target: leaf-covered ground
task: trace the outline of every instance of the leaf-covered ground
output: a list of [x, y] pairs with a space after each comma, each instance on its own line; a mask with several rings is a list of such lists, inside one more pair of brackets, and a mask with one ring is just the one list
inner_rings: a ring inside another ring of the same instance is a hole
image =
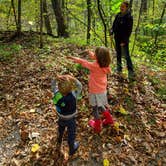
[[[109, 126], [102, 129], [101, 134], [94, 134], [87, 124], [89, 119], [92, 118], [90, 109], [88, 104], [87, 77], [87, 71], [66, 60], [65, 56], [70, 54], [77, 55], [86, 48], [70, 44], [65, 44], [59, 41], [50, 42], [44, 49], [38, 49], [38, 45], [35, 44], [26, 37], [19, 40], [15, 40], [15, 43], [22, 45], [21, 49], [7, 59], [1, 59], [0, 64], [0, 157], [0, 165], [24, 166], [52, 166], [70, 165], [77, 166], [93, 166], [107, 165], [116, 166], [129, 166], [133, 165], [144, 166], [159, 166], [166, 165], [166, 139], [165, 135], [166, 125], [166, 113], [165, 115], [166, 106], [165, 102], [158, 97], [155, 92], [155, 88], [148, 76], [161, 79], [160, 83], [165, 84], [165, 71], [155, 72], [145, 66], [138, 66], [136, 82], [132, 83], [128, 82], [125, 73], [122, 78], [113, 73], [108, 78], [109, 102], [112, 114], [118, 125], [113, 128]], [[79, 151], [72, 157], [68, 156], [67, 138], [65, 137], [61, 148], [56, 145], [57, 131], [57, 115], [50, 95], [50, 84], [51, 80], [57, 73], [61, 74], [68, 73], [72, 73], [82, 82], [83, 86], [82, 99], [78, 101], [77, 106], [79, 113], [77, 119], [77, 139], [80, 143]], [[9, 46], [13, 44], [9, 42], [1, 45]], [[7, 50], [11, 47], [6, 47]]]

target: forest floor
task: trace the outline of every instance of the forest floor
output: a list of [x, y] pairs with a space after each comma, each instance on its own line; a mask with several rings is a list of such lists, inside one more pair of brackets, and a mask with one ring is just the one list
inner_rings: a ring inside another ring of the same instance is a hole
[[[125, 71], [123, 77], [119, 77], [113, 72], [108, 78], [109, 102], [112, 114], [117, 123], [115, 127], [108, 126], [103, 128], [101, 134], [95, 134], [87, 124], [89, 119], [92, 118], [91, 111], [88, 105], [87, 75], [87, 71], [68, 61], [64, 58], [68, 55], [77, 55], [87, 47], [78, 46], [71, 44], [65, 44], [57, 40], [49, 44], [43, 49], [39, 49], [36, 41], [30, 40], [30, 36], [25, 37], [11, 42], [0, 42], [1, 45], [6, 51], [0, 53], [0, 147], [0, 165], [7, 166], [59, 166], [63, 165], [74, 166], [103, 166], [145, 166], [162, 166], [166, 165], [166, 111], [165, 94], [161, 97], [155, 92], [166, 84], [165, 71], [155, 71], [144, 65], [137, 65], [136, 74], [136, 81], [132, 83], [128, 82]], [[66, 133], [61, 148], [56, 147], [57, 129], [57, 115], [49, 93], [51, 92], [50, 81], [57, 74], [72, 73], [82, 82], [83, 86], [82, 99], [78, 101], [77, 106], [79, 113], [77, 119], [77, 140], [81, 143], [78, 151], [71, 157], [68, 156], [68, 149]], [[4, 56], [4, 53], [9, 51], [14, 47], [15, 53], [8, 55]], [[20, 44], [20, 48], [16, 47]], [[158, 80], [157, 84], [154, 80]]]

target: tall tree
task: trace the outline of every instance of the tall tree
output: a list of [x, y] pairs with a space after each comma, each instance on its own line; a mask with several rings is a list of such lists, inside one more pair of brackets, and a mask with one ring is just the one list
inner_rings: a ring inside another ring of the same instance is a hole
[[90, 39], [91, 33], [90, 35], [91, 25], [91, 0], [87, 0], [87, 9], [88, 13], [87, 22], [87, 44], [90, 44]]
[[130, 0], [130, 8], [132, 11], [133, 0]]
[[[160, 18], [159, 25], [160, 26], [163, 20], [164, 14], [165, 14], [166, 2], [163, 7], [162, 13]], [[159, 28], [157, 32], [156, 32], [154, 44], [155, 44], [155, 47], [157, 45], [157, 41], [159, 32]]]
[[43, 9], [44, 17], [45, 25], [47, 32], [47, 34], [52, 35], [52, 30], [49, 17], [47, 9], [47, 4], [46, 0], [43, 0], [42, 4], [43, 2]]
[[134, 40], [132, 49], [131, 54], [132, 55], [134, 50], [135, 44], [136, 38], [137, 40], [137, 35], [139, 28], [139, 26], [140, 22], [143, 9], [143, 1], [145, 0], [141, 0], [141, 3], [139, 11], [139, 15], [136, 27], [135, 32]]
[[102, 9], [100, 0], [97, 0], [97, 5], [99, 14], [103, 24], [104, 28], [104, 34], [105, 42], [105, 46], [107, 46], [107, 26], [104, 19], [103, 13], [103, 9]]
[[11, 5], [13, 10], [14, 16], [16, 27], [17, 29], [18, 25], [17, 16], [15, 7], [14, 2], [14, 0], [11, 0]]
[[13, 9], [14, 16], [16, 25], [16, 29], [17, 29], [16, 33], [13, 37], [13, 38], [17, 36], [20, 36], [21, 34], [21, 0], [18, 0], [18, 3], [17, 14], [16, 11], [14, 3], [14, 0], [11, 0], [11, 5]]
[[61, 11], [60, 1], [58, 0], [51, 0], [54, 13], [56, 18], [57, 24], [57, 33], [59, 37], [68, 37], [69, 35], [68, 30], [67, 32], [67, 27], [65, 23], [65, 21], [62, 10]]
[[147, 0], [142, 0], [142, 12], [147, 12]]
[[18, 18], [17, 31], [17, 35], [20, 36], [21, 34], [21, 0], [18, 0]]
[[40, 48], [44, 47], [43, 46], [43, 0], [40, 0]]

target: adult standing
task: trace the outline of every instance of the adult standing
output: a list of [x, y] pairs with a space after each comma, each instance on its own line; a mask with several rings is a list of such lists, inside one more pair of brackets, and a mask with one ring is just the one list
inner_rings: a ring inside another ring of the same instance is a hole
[[114, 34], [115, 43], [115, 47], [117, 55], [117, 72], [120, 73], [122, 72], [122, 55], [124, 55], [127, 63], [128, 72], [128, 76], [129, 80], [133, 80], [134, 78], [134, 74], [133, 65], [130, 57], [129, 50], [129, 39], [132, 31], [133, 23], [133, 18], [129, 9], [129, 3], [126, 1], [125, 1], [121, 3], [120, 8], [120, 12], [117, 14], [113, 23], [113, 25], [110, 31], [110, 36], [112, 41], [112, 35]]

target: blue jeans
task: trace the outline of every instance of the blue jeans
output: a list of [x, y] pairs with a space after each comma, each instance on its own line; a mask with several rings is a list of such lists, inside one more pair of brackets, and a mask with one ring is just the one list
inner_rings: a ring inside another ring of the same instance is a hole
[[120, 42], [118, 41], [116, 41], [116, 46], [117, 60], [117, 71], [120, 72], [122, 71], [122, 58], [123, 54], [125, 58], [126, 59], [128, 71], [129, 73], [133, 73], [134, 72], [133, 70], [133, 66], [129, 53], [129, 46], [128, 42], [125, 46], [120, 46]]
[[65, 120], [59, 119], [58, 122], [58, 132], [59, 130], [58, 142], [61, 143], [62, 141], [63, 136], [66, 126], [67, 128], [68, 138], [68, 142], [69, 146], [74, 144], [76, 135], [76, 123], [75, 118], [73, 118], [69, 120]]

